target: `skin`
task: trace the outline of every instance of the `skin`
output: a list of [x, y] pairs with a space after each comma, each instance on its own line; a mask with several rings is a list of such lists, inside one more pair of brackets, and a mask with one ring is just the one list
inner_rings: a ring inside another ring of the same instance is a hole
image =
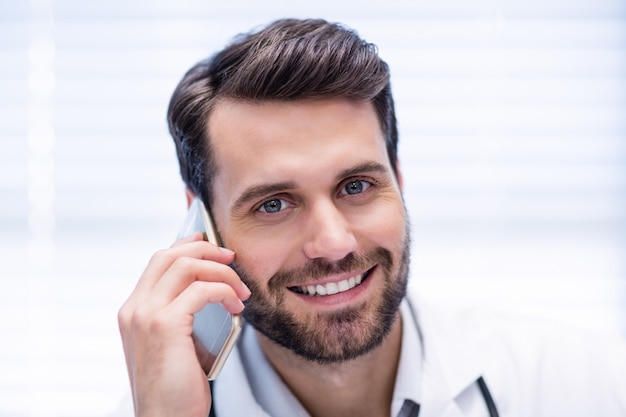
[[[292, 318], [306, 327], [318, 326], [319, 337], [329, 337], [328, 348], [337, 345], [328, 329], [330, 316], [351, 310], [358, 311], [358, 320], [340, 329], [358, 341], [376, 330], [365, 324], [376, 319], [376, 307], [382, 303], [383, 291], [391, 279], [399, 279], [400, 258], [406, 244], [406, 216], [401, 195], [401, 178], [395, 179], [388, 159], [380, 126], [371, 103], [330, 99], [313, 101], [250, 103], [223, 99], [214, 108], [207, 125], [218, 165], [213, 192], [216, 197], [212, 211], [224, 245], [235, 252], [225, 251], [200, 241], [198, 236], [180, 242], [154, 256], [130, 298], [120, 311], [120, 323], [137, 416], [180, 415], [206, 417], [211, 399], [203, 372], [195, 358], [191, 336], [192, 315], [207, 302], [221, 302], [230, 312], [240, 312], [250, 293], [234, 271], [226, 266], [234, 260], [253, 290], [250, 304], [263, 300], [289, 313]], [[306, 359], [260, 333], [259, 342], [267, 358], [312, 416], [356, 415], [385, 417], [389, 412], [401, 342], [401, 323], [397, 312], [389, 333], [379, 346], [352, 360], [323, 363]], [[357, 269], [318, 276], [294, 276], [278, 285], [271, 278], [281, 271], [303, 271], [313, 262], [337, 263], [351, 254], [365, 254], [381, 247], [391, 253], [392, 261], [388, 274], [374, 261]], [[326, 297], [310, 297], [290, 290], [291, 286], [335, 282], [366, 271], [371, 271], [363, 284], [346, 292]]]

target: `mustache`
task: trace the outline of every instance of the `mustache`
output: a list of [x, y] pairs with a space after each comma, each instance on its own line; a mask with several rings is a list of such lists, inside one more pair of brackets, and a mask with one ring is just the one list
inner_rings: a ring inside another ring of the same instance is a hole
[[332, 274], [344, 273], [359, 270], [368, 269], [377, 264], [381, 265], [387, 272], [390, 270], [393, 262], [391, 252], [386, 249], [380, 247], [362, 255], [351, 253], [344, 258], [336, 262], [329, 262], [323, 259], [313, 259], [303, 266], [289, 270], [279, 271], [270, 278], [268, 285], [272, 292], [278, 291], [283, 288], [289, 286], [299, 286], [316, 279], [322, 278]]

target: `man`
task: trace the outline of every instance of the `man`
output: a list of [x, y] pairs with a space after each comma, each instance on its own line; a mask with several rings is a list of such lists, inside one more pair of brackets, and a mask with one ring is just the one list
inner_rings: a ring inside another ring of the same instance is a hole
[[[195, 234], [154, 255], [119, 316], [136, 416], [337, 416], [398, 416], [509, 415], [542, 416], [626, 415], [626, 356], [623, 342], [592, 343], [583, 336], [555, 332], [540, 324], [439, 312], [413, 296], [406, 297], [409, 262], [409, 227], [402, 197], [402, 178], [397, 159], [397, 130], [387, 65], [378, 57], [376, 48], [342, 26], [320, 20], [285, 20], [238, 38], [221, 52], [191, 68], [172, 95], [168, 115], [189, 202], [198, 195], [210, 210], [225, 248], [218, 248]], [[220, 303], [231, 313], [242, 313], [247, 324], [235, 350], [212, 388], [196, 355], [192, 334], [193, 314], [209, 303]]]

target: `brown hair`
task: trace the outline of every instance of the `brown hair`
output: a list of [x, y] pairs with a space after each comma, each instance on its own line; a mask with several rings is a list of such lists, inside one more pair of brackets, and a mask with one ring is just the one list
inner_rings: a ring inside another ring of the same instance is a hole
[[210, 111], [219, 98], [231, 98], [252, 101], [278, 100], [283, 101], [339, 97], [354, 100], [368, 100], [374, 104], [383, 132], [390, 161], [396, 175], [397, 142], [398, 138], [394, 106], [390, 86], [388, 66], [378, 55], [376, 46], [363, 40], [353, 31], [341, 25], [321, 20], [281, 19], [260, 30], [237, 36], [230, 45], [213, 56], [198, 63], [187, 72], [173, 93], [168, 110], [169, 130], [175, 142], [182, 177], [188, 188], [203, 199], [210, 208], [212, 183], [216, 168], [209, 142], [207, 124]]

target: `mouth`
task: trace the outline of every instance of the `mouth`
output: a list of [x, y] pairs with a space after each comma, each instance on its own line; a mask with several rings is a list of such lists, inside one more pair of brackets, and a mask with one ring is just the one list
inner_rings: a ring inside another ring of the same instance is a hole
[[331, 282], [324, 284], [320, 284], [301, 286], [288, 287], [289, 290], [299, 294], [316, 297], [333, 295], [348, 291], [362, 284], [369, 276], [372, 270], [372, 269], [365, 272], [337, 282]]

